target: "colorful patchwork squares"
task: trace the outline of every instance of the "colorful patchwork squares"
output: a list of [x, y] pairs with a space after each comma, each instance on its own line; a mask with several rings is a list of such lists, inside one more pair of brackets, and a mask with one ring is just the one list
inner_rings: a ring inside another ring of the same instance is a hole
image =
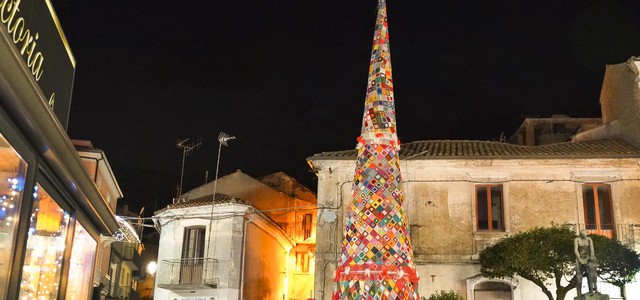
[[402, 208], [403, 198], [398, 154], [399, 146], [396, 130], [391, 64], [385, 0], [379, 0], [379, 5], [369, 70], [369, 77], [361, 135], [358, 139], [358, 155], [352, 191], [352, 201], [348, 207], [341, 259], [336, 272], [336, 288], [332, 299], [419, 299], [417, 291], [418, 277], [415, 270], [411, 245], [406, 228], [406, 222]]

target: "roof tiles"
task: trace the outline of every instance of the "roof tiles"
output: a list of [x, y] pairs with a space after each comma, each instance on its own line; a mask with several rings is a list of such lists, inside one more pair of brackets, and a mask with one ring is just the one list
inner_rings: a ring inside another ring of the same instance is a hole
[[[154, 213], [157, 214], [166, 210], [172, 209], [194, 207], [203, 206], [207, 206], [212, 204], [212, 195], [208, 195], [202, 197], [189, 200], [183, 202], [179, 202], [174, 204], [170, 204], [166, 207], [159, 210]], [[224, 194], [216, 193], [216, 197], [214, 203], [215, 205], [229, 203], [235, 203], [252, 206], [253, 205], [241, 199], [232, 198]]]
[[[561, 143], [537, 146], [524, 146], [492, 141], [448, 140], [437, 140], [417, 141], [403, 144], [400, 151], [400, 157], [405, 160], [414, 159], [494, 159], [498, 158], [509, 159], [572, 158], [605, 158], [640, 157], [640, 150], [621, 139], [604, 139], [600, 140]], [[312, 160], [333, 159], [341, 160], [346, 159], [356, 159], [356, 149], [350, 150], [317, 153], [308, 159]]]

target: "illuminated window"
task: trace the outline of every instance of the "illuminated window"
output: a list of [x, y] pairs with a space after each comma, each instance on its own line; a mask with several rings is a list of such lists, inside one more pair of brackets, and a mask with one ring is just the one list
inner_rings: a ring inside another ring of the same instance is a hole
[[300, 272], [307, 273], [309, 272], [309, 252], [296, 252], [296, 272]]
[[97, 243], [79, 222], [76, 221], [73, 241], [68, 280], [72, 284], [68, 284], [65, 299], [89, 299], [92, 285], [91, 277], [86, 275], [92, 274], [92, 268], [96, 251]]
[[64, 254], [70, 215], [61, 208], [39, 184], [34, 188], [34, 201], [33, 210], [30, 219], [26, 251], [20, 288], [20, 298], [31, 299], [57, 299], [61, 273], [61, 268]]
[[11, 255], [13, 250], [17, 219], [19, 211], [19, 206], [22, 195], [26, 169], [26, 165], [24, 161], [4, 138], [0, 133], [0, 299], [5, 299], [9, 276], [8, 274], [11, 261]]
[[613, 219], [611, 199], [611, 189], [609, 184], [591, 183], [589, 184], [583, 184], [582, 188], [583, 192], [583, 202], [585, 218], [585, 228], [591, 233], [604, 235], [613, 238], [614, 224]]
[[476, 190], [477, 229], [480, 231], [504, 231], [503, 214], [503, 200], [502, 185], [477, 185]]

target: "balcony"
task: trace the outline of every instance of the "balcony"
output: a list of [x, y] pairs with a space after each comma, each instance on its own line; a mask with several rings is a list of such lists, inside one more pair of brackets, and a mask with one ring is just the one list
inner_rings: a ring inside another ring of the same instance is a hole
[[125, 286], [118, 284], [111, 284], [109, 287], [109, 293], [106, 297], [106, 299], [120, 299], [129, 300], [131, 295], [131, 286]]
[[141, 264], [142, 262], [140, 253], [138, 251], [139, 243], [123, 242], [116, 242], [112, 244], [112, 251], [115, 252], [118, 257], [120, 257], [123, 262], [133, 271], [141, 269]]
[[171, 290], [185, 290], [207, 288], [217, 288], [219, 280], [218, 271], [218, 260], [211, 258], [190, 258], [188, 259], [162, 260], [157, 272], [158, 287]]
[[603, 224], [599, 226], [595, 226], [590, 224], [577, 224], [577, 230], [586, 229], [588, 234], [596, 234], [600, 235], [605, 236], [612, 239], [616, 239], [625, 245], [635, 250], [638, 243], [640, 240], [640, 224]]

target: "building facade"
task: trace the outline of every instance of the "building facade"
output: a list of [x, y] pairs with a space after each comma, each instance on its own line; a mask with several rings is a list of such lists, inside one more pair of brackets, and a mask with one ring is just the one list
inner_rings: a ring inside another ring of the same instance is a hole
[[[508, 294], [505, 299], [547, 299], [538, 287], [524, 279], [494, 280], [481, 277], [477, 261], [479, 252], [503, 237], [538, 226], [550, 226], [554, 224], [571, 224], [577, 229], [586, 228], [590, 232], [612, 237], [637, 250], [640, 234], [640, 204], [637, 200], [640, 195], [640, 150], [619, 139], [603, 140], [530, 147], [496, 142], [464, 141], [423, 141], [404, 144], [400, 153], [406, 211], [419, 277], [420, 296], [428, 296], [439, 290], [457, 290], [468, 299], [494, 299], [487, 295]], [[317, 230], [318, 242], [315, 263], [323, 268], [316, 268], [316, 299], [329, 299], [333, 285], [333, 276], [344, 224], [345, 206], [350, 200], [356, 150], [319, 153], [308, 159], [319, 178], [318, 193], [319, 218]]]
[[153, 219], [160, 233], [157, 274], [155, 279], [154, 298], [161, 299], [265, 299], [307, 299], [312, 296], [314, 267], [316, 202], [314, 194], [287, 175], [278, 173], [256, 179], [238, 171], [187, 192], [167, 207], [156, 212]]
[[116, 220], [118, 224], [118, 228], [112, 236], [100, 235], [95, 261], [93, 280], [93, 297], [98, 297], [106, 299], [140, 299], [137, 287], [137, 282], [144, 274], [141, 270], [141, 255], [144, 248], [139, 237], [141, 232], [140, 227], [134, 228], [138, 216], [128, 210], [127, 204], [122, 209], [117, 208], [118, 200], [124, 197], [106, 155], [101, 149], [96, 149], [90, 141], [80, 140], [71, 140], [76, 149], [86, 170], [111, 211], [117, 212]]
[[0, 107], [0, 299], [90, 299], [97, 248], [101, 235], [112, 236], [119, 227], [107, 202], [85, 168], [66, 132], [75, 68], [75, 62], [53, 9], [49, 1], [7, 1], [0, 1]]
[[[468, 299], [546, 299], [538, 287], [523, 278], [487, 279], [480, 274], [477, 260], [479, 252], [503, 238], [532, 228], [561, 224], [571, 224], [576, 230], [585, 229], [590, 233], [608, 236], [639, 252], [640, 248], [640, 165], [640, 86], [640, 61], [633, 56], [625, 63], [607, 66], [600, 98], [602, 118], [572, 118], [560, 115], [549, 118], [528, 118], [509, 140], [512, 144], [487, 141], [421, 141], [403, 144], [400, 152], [405, 204], [417, 268], [420, 275], [420, 295], [427, 296], [439, 290], [457, 290]], [[349, 201], [355, 162], [355, 150], [319, 153], [309, 158], [309, 163], [318, 176], [318, 215], [316, 264], [323, 266], [316, 269], [316, 299], [329, 299], [332, 289], [341, 229], [344, 225], [345, 206]], [[599, 282], [599, 289], [618, 299], [635, 299], [640, 297], [640, 287], [636, 281], [623, 290]]]

